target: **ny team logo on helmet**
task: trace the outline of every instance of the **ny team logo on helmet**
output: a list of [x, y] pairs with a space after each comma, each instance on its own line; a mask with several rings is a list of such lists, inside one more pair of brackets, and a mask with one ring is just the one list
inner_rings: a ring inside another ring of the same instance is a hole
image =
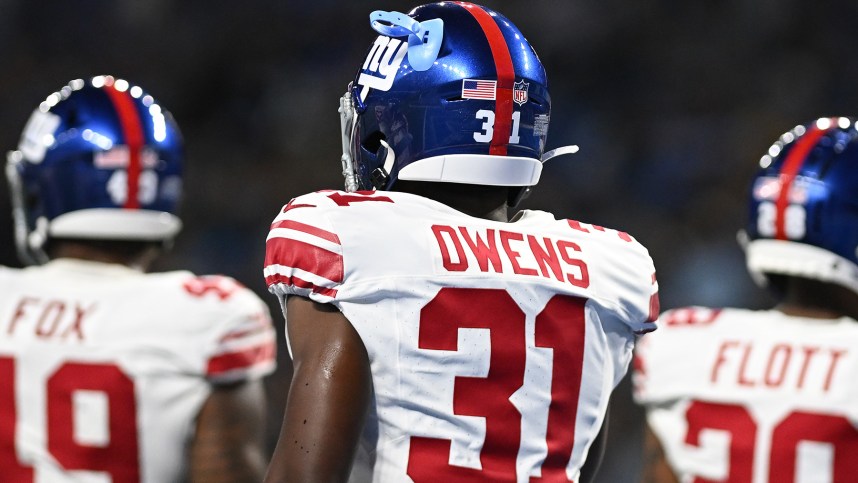
[[97, 76], [88, 81], [77, 79], [47, 97], [32, 114], [23, 131], [18, 148], [8, 154], [7, 172], [12, 194], [17, 244], [22, 260], [28, 264], [47, 260], [42, 248], [48, 237], [61, 238], [148, 241], [166, 241], [177, 235], [182, 223], [175, 215], [181, 191], [183, 145], [178, 128], [169, 113], [139, 87], [111, 76]]
[[858, 183], [858, 131], [855, 118], [834, 117], [820, 119], [794, 128], [780, 137], [760, 160], [760, 169], [754, 178], [751, 188], [749, 208], [749, 222], [745, 230], [747, 263], [750, 272], [758, 282], [765, 283], [765, 273], [809, 278], [842, 285], [858, 292]]
[[[541, 172], [550, 114], [550, 100], [545, 71], [535, 52], [515, 25], [497, 12], [467, 2], [444, 2], [420, 6], [408, 13], [375, 11], [370, 15], [371, 25], [381, 35], [374, 41], [347, 92], [339, 101], [343, 133], [343, 169], [348, 191], [392, 188], [397, 179], [519, 187], [510, 199], [513, 205], [526, 188], [536, 184]], [[577, 148], [565, 148], [550, 154], [574, 152]]]

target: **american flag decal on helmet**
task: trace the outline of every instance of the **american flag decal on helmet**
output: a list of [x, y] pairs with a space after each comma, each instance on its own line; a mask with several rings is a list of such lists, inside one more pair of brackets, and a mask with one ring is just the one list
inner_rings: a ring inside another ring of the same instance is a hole
[[514, 83], [513, 90], [513, 100], [516, 104], [521, 105], [525, 104], [528, 100], [528, 91], [529, 83], [522, 81]]
[[462, 90], [461, 97], [464, 99], [474, 99], [495, 100], [496, 96], [496, 81], [492, 80], [484, 80], [464, 79], [462, 85]]

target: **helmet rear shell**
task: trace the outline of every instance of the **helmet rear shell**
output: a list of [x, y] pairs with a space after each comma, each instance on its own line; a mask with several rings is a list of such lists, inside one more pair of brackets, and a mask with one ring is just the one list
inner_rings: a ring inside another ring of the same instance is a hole
[[749, 251], [749, 266], [753, 272], [799, 276], [850, 285], [852, 277], [858, 285], [858, 171], [858, 132], [855, 119], [843, 117], [823, 118], [797, 127], [781, 136], [761, 159], [761, 168], [755, 176], [751, 187], [747, 233], [753, 249]]
[[20, 213], [16, 213], [17, 223], [26, 227], [27, 235], [40, 230], [47, 231], [41, 236], [126, 240], [165, 240], [174, 237], [181, 225], [176, 213], [181, 193], [181, 179], [184, 155], [181, 134], [172, 116], [140, 88], [109, 76], [99, 76], [87, 81], [78, 79], [47, 97], [33, 113], [24, 129], [18, 149], [10, 153], [7, 170]]
[[[472, 4], [445, 2], [416, 7], [408, 15], [420, 22], [435, 19], [443, 20], [443, 39], [437, 59], [427, 71], [413, 69], [406, 54], [407, 38], [379, 36], [373, 43], [351, 86], [358, 117], [354, 146], [359, 183], [362, 189], [390, 187], [398, 177], [400, 171], [411, 163], [433, 157], [462, 154], [540, 159], [545, 146], [550, 110], [550, 100], [545, 71], [536, 53], [515, 25], [497, 12]], [[384, 185], [379, 186], [371, 180], [371, 173], [385, 163], [378, 155], [381, 139], [395, 151], [395, 162]], [[489, 184], [474, 178], [472, 184]]]

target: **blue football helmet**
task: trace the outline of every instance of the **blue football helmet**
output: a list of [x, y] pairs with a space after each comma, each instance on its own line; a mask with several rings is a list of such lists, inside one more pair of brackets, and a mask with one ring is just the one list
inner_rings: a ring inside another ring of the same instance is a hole
[[32, 114], [23, 131], [18, 148], [8, 154], [6, 173], [11, 186], [17, 246], [23, 263], [41, 263], [47, 260], [43, 247], [48, 238], [167, 242], [181, 230], [181, 220], [175, 215], [181, 192], [183, 155], [183, 144], [179, 130], [171, 115], [139, 87], [111, 76], [98, 76], [87, 81], [77, 79], [47, 97]]
[[464, 2], [442, 2], [420, 6], [407, 13], [375, 11], [370, 16], [371, 25], [380, 35], [371, 46], [355, 78], [340, 101], [343, 141], [342, 166], [347, 191], [390, 189], [398, 179], [518, 187], [511, 192], [510, 204], [515, 205], [527, 188], [537, 183], [545, 160], [556, 155], [576, 151], [577, 147], [564, 147], [543, 156], [551, 111], [546, 73], [536, 53], [515, 25], [500, 14], [481, 6]]
[[794, 276], [838, 284], [858, 292], [858, 174], [858, 131], [855, 118], [835, 117], [820, 119], [794, 128], [780, 137], [760, 160], [761, 168], [755, 176], [751, 187], [748, 225], [739, 238], [745, 246], [748, 269], [758, 283], [765, 285], [767, 274]]

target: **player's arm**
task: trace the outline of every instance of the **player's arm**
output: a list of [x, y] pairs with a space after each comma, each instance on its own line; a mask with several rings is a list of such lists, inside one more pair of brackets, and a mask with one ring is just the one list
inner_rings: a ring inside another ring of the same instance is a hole
[[332, 305], [320, 304], [298, 296], [290, 296], [286, 303], [287, 327], [293, 358], [293, 376], [287, 400], [283, 424], [275, 452], [266, 477], [266, 483], [282, 482], [299, 483], [342, 482], [347, 480], [369, 406], [371, 391], [371, 372], [366, 350], [360, 338], [345, 316]]
[[645, 426], [643, 464], [643, 470], [641, 479], [641, 483], [679, 483], [677, 479], [666, 460], [663, 449], [657, 437], [647, 423]]
[[198, 417], [196, 431], [190, 450], [190, 482], [225, 483], [259, 481], [263, 478], [267, 456], [264, 445], [266, 402], [262, 383], [258, 379], [229, 385], [215, 385], [211, 394], [203, 406]]

